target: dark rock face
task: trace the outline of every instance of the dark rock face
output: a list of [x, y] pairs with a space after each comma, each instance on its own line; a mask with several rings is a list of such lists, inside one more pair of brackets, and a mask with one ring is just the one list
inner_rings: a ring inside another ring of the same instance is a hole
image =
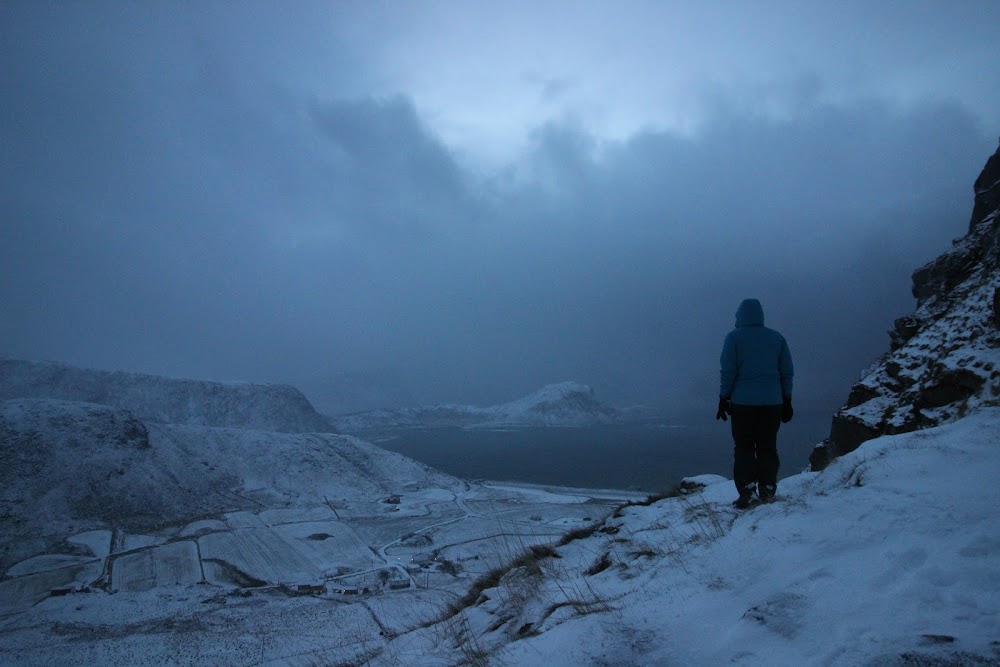
[[972, 215], [970, 221], [969, 231], [972, 232], [983, 220], [1000, 207], [1000, 150], [989, 158], [982, 172], [975, 182], [974, 187], [976, 196]]
[[985, 378], [971, 370], [961, 369], [942, 371], [937, 377], [927, 384], [916, 398], [915, 407], [920, 409], [927, 408], [940, 408], [956, 402], [963, 401], [977, 394], [982, 388], [985, 382]]
[[897, 319], [889, 332], [890, 350], [852, 390], [844, 407], [833, 417], [829, 438], [811, 455], [811, 468], [819, 471], [834, 458], [857, 448], [861, 443], [878, 436], [907, 432], [951, 421], [980, 406], [1000, 404], [1000, 148], [987, 162], [975, 185], [975, 203], [968, 234], [955, 242], [953, 248], [914, 272], [912, 292], [918, 303], [914, 314]]
[[894, 327], [889, 332], [891, 349], [894, 350], [898, 349], [911, 339], [920, 330], [920, 323], [913, 315], [908, 315], [897, 319], [894, 323]]
[[1000, 260], [1000, 240], [998, 230], [1000, 223], [1000, 148], [989, 159], [974, 186], [974, 206], [967, 235], [956, 242], [952, 250], [943, 254], [914, 273], [912, 292], [918, 303], [918, 310], [924, 303], [947, 296], [958, 286], [972, 276], [979, 268], [984, 266], [995, 271]]

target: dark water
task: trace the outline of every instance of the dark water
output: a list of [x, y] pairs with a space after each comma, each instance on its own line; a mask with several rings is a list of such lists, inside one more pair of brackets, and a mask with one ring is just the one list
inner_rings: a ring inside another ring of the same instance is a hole
[[[502, 430], [468, 430], [456, 428], [440, 428], [398, 431], [388, 439], [378, 441], [379, 446], [408, 456], [444, 472], [467, 479], [487, 479], [590, 488], [636, 489], [653, 493], [671, 488], [683, 477], [707, 472], [732, 477], [732, 446], [728, 424], [711, 422], [699, 427], [612, 426], [581, 428], [533, 428]], [[783, 426], [779, 436], [779, 455], [782, 460], [781, 477], [796, 473], [806, 467], [811, 446], [822, 439], [823, 426], [802, 422]]]

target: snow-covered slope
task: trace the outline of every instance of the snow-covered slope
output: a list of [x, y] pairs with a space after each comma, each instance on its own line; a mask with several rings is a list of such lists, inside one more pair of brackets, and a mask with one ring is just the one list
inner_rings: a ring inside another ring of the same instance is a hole
[[95, 529], [124, 529], [141, 532], [224, 512], [322, 505], [333, 499], [348, 498], [355, 502], [374, 501], [408, 486], [459, 488], [461, 482], [404, 457], [351, 437], [331, 434], [293, 434], [143, 422], [124, 409], [88, 403], [77, 403], [46, 399], [0, 400], [0, 546], [0, 570], [27, 556], [57, 549], [67, 535]]
[[954, 247], [913, 274], [913, 293], [919, 302], [915, 314], [898, 319], [890, 333], [893, 349], [869, 369], [852, 390], [845, 406], [834, 417], [828, 441], [814, 452], [811, 461], [813, 469], [820, 469], [835, 457], [878, 435], [907, 432], [955, 420], [981, 405], [1000, 405], [1000, 148], [989, 160], [975, 184], [975, 203], [968, 234], [955, 242]]
[[573, 382], [564, 382], [550, 385], [520, 399], [500, 405], [485, 407], [466, 405], [439, 405], [426, 407], [379, 410], [336, 417], [335, 423], [338, 430], [349, 433], [408, 428], [451, 427], [482, 428], [548, 426], [587, 426], [611, 423], [617, 419], [616, 410], [599, 402], [589, 386]]
[[1000, 665], [1000, 485], [1000, 409], [990, 408], [943, 427], [871, 440], [819, 473], [807, 472], [781, 481], [780, 500], [739, 513], [729, 505], [736, 495], [731, 481], [707, 476], [697, 480], [705, 487], [689, 495], [625, 508], [584, 536], [523, 561], [448, 622], [397, 639], [390, 655], [412, 665], [446, 665], [476, 656], [480, 664], [521, 666], [634, 665]]
[[94, 403], [127, 409], [143, 420], [201, 426], [238, 428], [295, 433], [332, 431], [332, 427], [297, 389], [288, 385], [245, 383], [226, 383], [174, 379], [142, 374], [81, 369], [61, 364], [23, 361], [0, 357], [0, 399], [25, 398], [42, 398]]

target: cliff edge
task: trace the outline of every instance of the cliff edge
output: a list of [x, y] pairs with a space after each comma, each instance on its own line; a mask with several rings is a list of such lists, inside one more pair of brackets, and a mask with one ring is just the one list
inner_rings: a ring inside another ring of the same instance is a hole
[[814, 450], [810, 459], [812, 470], [821, 470], [835, 458], [854, 450], [863, 442], [882, 435], [905, 433], [954, 421], [980, 406], [1000, 405], [1000, 213], [1000, 147], [989, 159], [974, 185], [975, 199], [968, 234], [954, 242], [951, 249], [913, 273], [911, 290], [918, 303], [914, 313], [896, 320], [890, 332], [890, 351], [868, 369], [862, 379], [852, 387], [846, 404], [833, 417], [829, 438]]

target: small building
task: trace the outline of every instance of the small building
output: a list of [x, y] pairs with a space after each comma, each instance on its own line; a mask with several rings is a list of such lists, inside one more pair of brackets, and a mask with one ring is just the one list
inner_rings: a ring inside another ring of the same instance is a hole
[[305, 595], [318, 595], [323, 593], [325, 589], [325, 585], [321, 583], [313, 583], [309, 584], [298, 584], [293, 587], [294, 592]]
[[411, 557], [411, 562], [414, 564], [422, 567], [431, 564], [434, 560], [434, 556], [429, 553], [424, 552], [422, 553], [418, 553]]

